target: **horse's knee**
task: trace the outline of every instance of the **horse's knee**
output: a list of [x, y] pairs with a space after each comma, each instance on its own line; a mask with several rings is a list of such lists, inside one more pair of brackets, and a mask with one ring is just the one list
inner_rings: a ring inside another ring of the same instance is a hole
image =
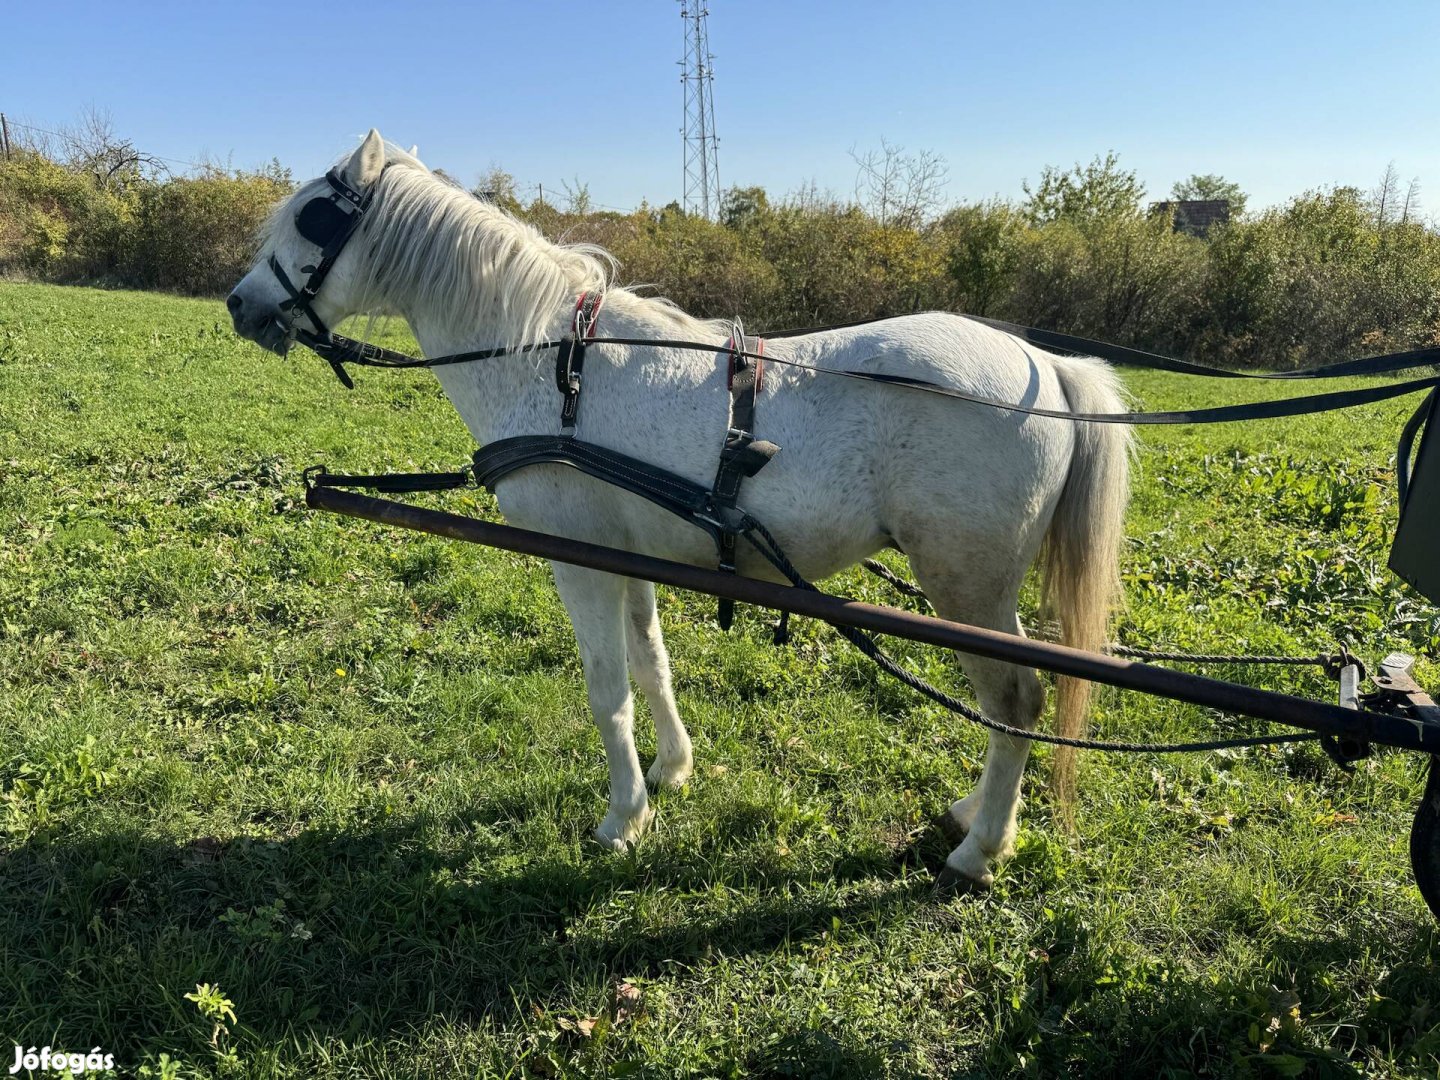
[[1045, 703], [1045, 688], [1036, 671], [1032, 669], [1017, 670], [1014, 688], [1015, 714], [1018, 722], [1016, 726], [1033, 727], [1043, 711]]

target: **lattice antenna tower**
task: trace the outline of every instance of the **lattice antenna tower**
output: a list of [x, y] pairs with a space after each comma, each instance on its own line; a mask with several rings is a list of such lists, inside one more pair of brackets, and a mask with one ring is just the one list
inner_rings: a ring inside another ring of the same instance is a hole
[[683, 206], [686, 211], [710, 219], [719, 212], [720, 192], [717, 156], [718, 140], [715, 130], [713, 103], [713, 56], [709, 53], [707, 24], [708, 10], [701, 0], [679, 0], [685, 31], [685, 53], [681, 61], [684, 98], [684, 124], [682, 131], [684, 150]]

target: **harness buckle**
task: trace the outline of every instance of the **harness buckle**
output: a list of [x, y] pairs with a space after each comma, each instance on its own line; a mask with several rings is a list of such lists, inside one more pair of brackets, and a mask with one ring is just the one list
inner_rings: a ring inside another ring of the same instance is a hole
[[572, 334], [563, 336], [557, 348], [555, 380], [557, 389], [560, 393], [565, 394], [578, 390], [580, 379], [580, 372], [583, 368], [584, 342]]
[[763, 362], [764, 338], [753, 338], [755, 356], [748, 356], [747, 341], [743, 333], [743, 329], [738, 320], [733, 325], [731, 338], [727, 343], [728, 355], [727, 388], [733, 393], [737, 388], [737, 379], [742, 392], [749, 388], [748, 380], [753, 379], [753, 389], [756, 394], [760, 393], [763, 374]]
[[603, 301], [603, 294], [586, 292], [580, 293], [573, 316], [571, 333], [563, 337], [558, 345], [555, 376], [557, 389], [564, 396], [561, 413], [562, 432], [572, 434], [577, 423], [586, 343], [593, 337], [598, 318], [598, 312]]

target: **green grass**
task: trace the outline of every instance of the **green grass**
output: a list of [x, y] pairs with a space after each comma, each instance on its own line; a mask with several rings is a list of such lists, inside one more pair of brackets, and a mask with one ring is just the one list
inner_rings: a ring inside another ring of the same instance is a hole
[[[936, 898], [929, 883], [943, 851], [924, 824], [977, 778], [983, 735], [885, 680], [822, 627], [800, 622], [791, 648], [772, 649], [759, 612], [720, 635], [710, 599], [662, 591], [662, 614], [698, 759], [696, 779], [658, 800], [658, 829], [629, 857], [603, 855], [587, 837], [603, 811], [605, 774], [569, 627], [540, 562], [303, 510], [299, 474], [314, 461], [354, 470], [453, 467], [473, 447], [429, 376], [361, 371], [353, 394], [306, 352], [281, 361], [233, 338], [220, 303], [116, 292], [0, 284], [0, 1053], [17, 1044], [112, 1052], [127, 1076], [563, 1076], [1302, 1075], [1436, 1075], [1440, 1065], [1440, 938], [1410, 879], [1405, 842], [1423, 774], [1418, 756], [1384, 752], [1343, 776], [1311, 746], [1183, 757], [1086, 755], [1078, 839], [1052, 830], [1039, 750], [1017, 853], [988, 897]], [[1183, 648], [1309, 652], [1347, 636], [1371, 659], [1397, 647], [1435, 659], [1440, 617], [1382, 568], [1394, 511], [1392, 444], [1409, 400], [1311, 419], [1144, 432], [1129, 535], [1123, 639]], [[1097, 693], [1099, 734], [1166, 739], [1245, 727], [1195, 708], [1106, 690]], [[1214, 404], [1288, 389], [1143, 374], [1126, 377], [1148, 406]], [[1317, 674], [1216, 671], [1327, 698], [1334, 690]], [[951, 658], [902, 643], [896, 651], [937, 680], [959, 686]], [[848, 574], [832, 589], [897, 603], [879, 582]], [[433, 503], [488, 512], [488, 499], [465, 495]]]

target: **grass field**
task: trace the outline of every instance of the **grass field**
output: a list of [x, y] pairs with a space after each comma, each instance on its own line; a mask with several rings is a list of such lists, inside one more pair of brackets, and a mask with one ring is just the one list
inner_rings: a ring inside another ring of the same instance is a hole
[[[1030, 773], [1018, 853], [987, 897], [936, 897], [930, 875], [945, 853], [925, 824], [977, 778], [983, 734], [885, 680], [825, 628], [800, 622], [790, 648], [772, 648], [760, 612], [720, 635], [710, 599], [661, 591], [679, 698], [696, 744], [696, 779], [657, 800], [658, 828], [629, 856], [603, 855], [588, 837], [603, 812], [605, 773], [570, 631], [543, 563], [303, 510], [300, 471], [316, 461], [351, 470], [454, 467], [473, 447], [430, 376], [362, 371], [350, 393], [309, 353], [279, 360], [235, 339], [218, 301], [0, 284], [0, 1068], [19, 1046], [113, 1053], [121, 1074], [160, 1077], [1192, 1075], [1270, 1077], [1440, 1074], [1440, 936], [1410, 879], [1405, 842], [1423, 776], [1419, 757], [1383, 752], [1346, 777], [1310, 745], [1198, 756], [1084, 756], [1078, 838], [1052, 830], [1041, 750]], [[1394, 512], [1392, 445], [1413, 399], [1311, 419], [1144, 433], [1129, 529], [1122, 639], [1182, 648], [1315, 652], [1346, 636], [1370, 659], [1396, 647], [1428, 657], [1420, 678], [1436, 686], [1440, 617], [1383, 569]], [[1112, 737], [1174, 738], [1247, 727], [1194, 708], [1107, 690], [1097, 693], [1096, 731]], [[1126, 379], [1150, 407], [1242, 400], [1277, 390], [1143, 373]], [[1320, 674], [1214, 672], [1331, 698]], [[915, 646], [895, 650], [943, 685], [961, 685], [951, 658]], [[898, 602], [879, 582], [848, 574], [829, 587], [880, 602]], [[442, 504], [482, 513], [489, 500], [466, 494]]]

